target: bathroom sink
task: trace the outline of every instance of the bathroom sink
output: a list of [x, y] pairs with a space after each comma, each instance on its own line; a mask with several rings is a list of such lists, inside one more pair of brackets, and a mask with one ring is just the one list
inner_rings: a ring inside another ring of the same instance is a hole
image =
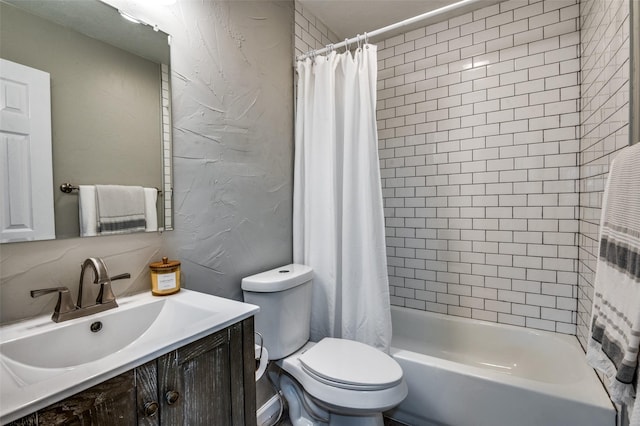
[[0, 343], [0, 354], [12, 361], [29, 366], [41, 368], [61, 368], [70, 367], [98, 360], [116, 352], [135, 342], [144, 335], [145, 340], [159, 338], [168, 328], [183, 328], [192, 323], [215, 317], [215, 306], [205, 309], [175, 300], [167, 299], [153, 299], [145, 303], [125, 303], [114, 309], [73, 321], [55, 324], [42, 330], [38, 330], [32, 334], [24, 334], [12, 340]]
[[129, 306], [111, 310], [99, 315], [84, 317], [78, 320], [60, 323], [55, 327], [22, 336], [10, 341], [0, 344], [0, 353], [12, 361], [30, 366], [42, 368], [61, 368], [74, 366], [97, 360], [117, 351], [132, 343], [148, 330], [163, 311], [164, 300], [157, 300], [134, 308]]
[[117, 308], [92, 315], [55, 324], [48, 315], [0, 327], [0, 422], [4, 423], [20, 417], [110, 378], [253, 315], [258, 310], [256, 306], [183, 289], [179, 293], [164, 297], [156, 297], [146, 293], [119, 299]]

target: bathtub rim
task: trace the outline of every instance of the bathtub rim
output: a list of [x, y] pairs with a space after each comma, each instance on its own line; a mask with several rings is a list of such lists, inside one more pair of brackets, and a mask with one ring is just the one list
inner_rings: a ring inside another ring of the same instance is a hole
[[441, 368], [452, 373], [459, 374], [463, 372], [468, 375], [499, 384], [507, 383], [514, 386], [526, 388], [538, 393], [553, 395], [572, 402], [593, 405], [600, 408], [616, 410], [607, 393], [605, 387], [593, 368], [586, 363], [585, 353], [576, 336], [542, 330], [534, 329], [482, 320], [439, 313], [392, 305], [391, 310], [393, 323], [393, 311], [408, 312], [413, 315], [427, 316], [432, 318], [460, 323], [473, 323], [499, 329], [505, 329], [514, 332], [551, 338], [567, 344], [579, 354], [584, 363], [580, 368], [584, 373], [580, 380], [570, 383], [548, 383], [493, 370], [446, 359], [400, 347], [395, 346], [392, 338], [390, 353], [395, 359], [400, 358], [410, 361], [422, 363], [432, 367]]

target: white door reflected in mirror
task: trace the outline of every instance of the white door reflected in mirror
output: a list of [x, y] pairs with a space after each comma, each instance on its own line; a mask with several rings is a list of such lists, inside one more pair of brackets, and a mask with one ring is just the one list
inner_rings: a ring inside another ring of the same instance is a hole
[[49, 73], [0, 58], [0, 199], [2, 203], [0, 210], [0, 242], [11, 242], [55, 239], [53, 196], [50, 81]]

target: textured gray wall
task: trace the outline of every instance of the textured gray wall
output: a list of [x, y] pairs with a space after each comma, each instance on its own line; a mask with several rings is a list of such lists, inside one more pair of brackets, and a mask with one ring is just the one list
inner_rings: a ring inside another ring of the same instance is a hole
[[240, 279], [244, 276], [291, 261], [291, 226], [293, 131], [292, 71], [291, 65], [293, 2], [255, 1], [215, 2], [211, 1], [180, 0], [169, 8], [135, 9], [142, 7], [122, 0], [117, 6], [146, 21], [154, 23], [172, 36], [172, 81], [174, 140], [174, 204], [175, 230], [161, 236], [144, 234], [59, 241], [9, 244], [0, 246], [0, 321], [4, 322], [52, 311], [55, 304], [54, 298], [29, 299], [29, 289], [61, 285], [76, 289], [80, 262], [87, 256], [103, 256], [111, 274], [130, 272], [133, 279], [113, 285], [117, 295], [134, 293], [148, 289], [148, 263], [165, 255], [182, 260], [183, 283], [185, 287], [236, 299], [241, 298]]
[[167, 235], [167, 247], [171, 256], [183, 260], [184, 284], [193, 289], [237, 299], [241, 298], [240, 281], [243, 276], [289, 262], [292, 258], [291, 235], [292, 208], [293, 110], [293, 70], [291, 65], [293, 12], [293, 2], [240, 1], [210, 2], [187, 1], [178, 3], [171, 11], [174, 19], [168, 19], [167, 33], [183, 35], [172, 40], [174, 135], [174, 197], [175, 231]]

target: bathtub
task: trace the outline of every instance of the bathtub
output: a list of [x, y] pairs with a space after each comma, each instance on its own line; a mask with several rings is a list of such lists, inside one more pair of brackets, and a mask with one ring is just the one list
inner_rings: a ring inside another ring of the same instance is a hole
[[391, 418], [415, 426], [449, 425], [454, 426], [615, 426], [616, 412], [595, 372], [586, 363], [584, 353], [575, 337], [492, 323], [392, 306], [393, 330], [392, 355], [401, 365], [409, 390], [408, 397], [396, 408], [386, 413]]

